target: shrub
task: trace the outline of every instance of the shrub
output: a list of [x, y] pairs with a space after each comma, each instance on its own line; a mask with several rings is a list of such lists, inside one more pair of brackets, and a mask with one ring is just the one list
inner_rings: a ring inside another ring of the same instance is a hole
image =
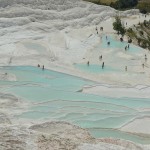
[[122, 35], [123, 37], [126, 31], [121, 22], [121, 20], [119, 16], [116, 16], [115, 18], [115, 22], [113, 24], [113, 29], [117, 31], [117, 33]]

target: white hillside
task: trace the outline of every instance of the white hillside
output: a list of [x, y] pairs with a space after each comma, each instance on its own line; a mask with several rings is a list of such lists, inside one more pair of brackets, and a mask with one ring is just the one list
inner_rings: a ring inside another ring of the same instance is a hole
[[[150, 105], [149, 100], [150, 84], [149, 80], [150, 76], [150, 53], [145, 50], [130, 43], [130, 49], [125, 51], [125, 47], [128, 43], [125, 41], [121, 43], [113, 28], [112, 24], [117, 13], [123, 16], [123, 23], [128, 22], [129, 27], [144, 21], [146, 17], [139, 14], [139, 10], [131, 10], [123, 12], [118, 12], [114, 9], [110, 7], [97, 5], [87, 2], [79, 0], [0, 0], [0, 150], [31, 150], [57, 150], [61, 149], [68, 150], [125, 150], [129, 149], [136, 150], [146, 150], [150, 149], [149, 143], [150, 124], [149, 109]], [[102, 129], [111, 128], [106, 133], [111, 133], [109, 139], [102, 136], [102, 140], [90, 135], [91, 131], [101, 132], [103, 130], [88, 130], [91, 129], [97, 129], [97, 127]], [[119, 140], [122, 134], [126, 136], [125, 140]], [[108, 40], [112, 40], [109, 48], [108, 46]], [[118, 135], [116, 140], [111, 134]], [[105, 61], [105, 68], [100, 67]], [[100, 31], [100, 27], [104, 27], [104, 31]], [[147, 16], [146, 20], [150, 20], [150, 16]], [[130, 99], [125, 103], [126, 97]], [[137, 125], [142, 123], [145, 127]], [[124, 98], [120, 102], [118, 98]], [[99, 56], [104, 56], [101, 60]], [[125, 66], [129, 69], [125, 71]], [[76, 120], [78, 124], [74, 125]], [[123, 39], [127, 40], [127, 36]], [[146, 62], [145, 56], [148, 58]], [[132, 109], [131, 105], [135, 105]], [[146, 143], [143, 139], [147, 139]], [[137, 144], [141, 140], [141, 144]], [[96, 31], [97, 26], [98, 34]]]
[[78, 1], [70, 0], [41, 0], [43, 1], [37, 0], [1, 0], [0, 3], [0, 19], [1, 23], [0, 26], [3, 27], [7, 27], [16, 25], [20, 26], [21, 25], [25, 25], [34, 22], [45, 23], [42, 27], [46, 26], [47, 28], [44, 30], [52, 29], [50, 28], [57, 29], [63, 29], [68, 26], [75, 27], [80, 27], [99, 24], [102, 20], [103, 21], [113, 15], [114, 15], [115, 10], [109, 7], [103, 6], [99, 6], [89, 3], [77, 0]]

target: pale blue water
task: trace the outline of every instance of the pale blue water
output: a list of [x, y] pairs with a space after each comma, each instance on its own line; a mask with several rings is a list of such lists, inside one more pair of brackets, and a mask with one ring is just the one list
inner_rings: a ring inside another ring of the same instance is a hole
[[[150, 99], [144, 99], [122, 98], [113, 98], [98, 96], [90, 94], [85, 94], [77, 91], [82, 89], [83, 86], [88, 85], [94, 85], [95, 83], [93, 82], [65, 74], [49, 70], [42, 71], [42, 69], [35, 67], [31, 67], [28, 66], [24, 67], [4, 67], [0, 68], [0, 71], [15, 74], [17, 78], [17, 81], [0, 81], [0, 85], [4, 87], [0, 91], [2, 92], [11, 93], [23, 99], [32, 103], [29, 110], [15, 117], [22, 118], [34, 119], [55, 120], [59, 120], [68, 121], [72, 123], [80, 126], [84, 128], [88, 128], [91, 133], [96, 137], [111, 137], [122, 138], [130, 140], [141, 143], [150, 143], [150, 138], [145, 138], [139, 137], [125, 133], [122, 133], [117, 130], [111, 130], [118, 128], [137, 117], [142, 116], [149, 115], [149, 111], [142, 113], [138, 112], [137, 109], [140, 108], [150, 107]], [[98, 130], [95, 133], [95, 128]], [[109, 130], [104, 130], [107, 128]]]
[[101, 64], [99, 65], [94, 64], [90, 64], [89, 66], [86, 64], [76, 64], [75, 67], [81, 70], [83, 70], [87, 72], [94, 73], [105, 73], [114, 72], [118, 72], [119, 74], [119, 70], [115, 68], [113, 68], [109, 66], [105, 65], [104, 69], [103, 70]]
[[[34, 89], [36, 93], [38, 90], [42, 90], [42, 88], [40, 89], [38, 89], [39, 85], [38, 87], [33, 89], [31, 86], [31, 84], [35, 84], [36, 87], [36, 84], [41, 85], [41, 86], [44, 85], [44, 87], [49, 88], [60, 90], [65, 90], [66, 88], [69, 92], [71, 90], [75, 91], [80, 90], [82, 86], [87, 84], [92, 85], [92, 82], [88, 81], [88, 82], [82, 79], [73, 77], [68, 75], [57, 72], [46, 70], [42, 71], [41, 69], [34, 67], [5, 67], [5, 69], [1, 69], [9, 73], [15, 74], [17, 78], [17, 82], [12, 82], [16, 84], [16, 85], [20, 84], [18, 85], [22, 84], [23, 87], [21, 89], [17, 86], [13, 87], [13, 90], [21, 90], [20, 92], [24, 90], [24, 88], [27, 90], [31, 91], [32, 88], [34, 93]], [[4, 83], [7, 83], [3, 81], [1, 81]], [[28, 86], [29, 85], [28, 89], [26, 86]]]
[[[128, 43], [124, 41], [122, 42], [121, 42], [117, 40], [112, 36], [108, 36], [108, 38], [106, 41], [106, 36], [103, 36], [102, 39], [102, 43], [101, 48], [108, 49], [106, 48], [111, 48], [116, 49], [125, 50], [125, 47], [126, 45], [127, 47]], [[132, 44], [128, 44], [131, 46], [129, 46], [128, 53], [138, 53], [142, 51], [142, 48], [139, 47]], [[110, 44], [108, 47], [107, 43], [109, 40]]]
[[118, 138], [122, 137], [124, 139], [132, 141], [138, 143], [146, 144], [150, 143], [150, 138], [148, 137], [144, 137], [133, 134], [128, 133], [119, 131], [120, 130], [108, 129], [89, 129], [90, 133], [95, 137], [99, 138], [108, 137]]
[[[127, 46], [128, 44], [127, 42], [121, 42], [117, 40], [112, 36], [108, 36], [108, 38], [106, 41], [106, 35], [102, 36], [102, 43], [93, 48], [93, 50], [95, 53], [95, 55], [90, 57], [94, 57], [96, 59], [100, 59], [96, 56], [99, 55], [100, 57], [101, 53], [102, 55], [101, 50], [109, 51], [109, 49], [113, 49], [113, 51], [107, 57], [108, 61], [109, 59], [113, 62], [105, 62], [105, 59], [105, 58], [102, 59], [104, 60], [99, 62], [99, 64], [90, 64], [89, 66], [86, 64], [75, 64], [75, 68], [76, 68], [85, 72], [90, 73], [98, 74], [103, 73], [103, 74], [108, 73], [115, 73], [119, 74], [120, 73], [124, 73], [125, 69], [125, 66], [129, 63], [130, 66], [137, 66], [139, 63], [136, 61], [131, 60], [127, 60], [123, 58], [119, 58], [119, 56], [116, 61], [115, 58], [116, 58], [115, 56], [119, 51], [121, 52], [125, 52], [125, 46]], [[143, 50], [143, 49], [132, 44], [129, 44], [130, 45], [126, 52], [128, 54], [132, 56], [132, 55], [136, 55], [142, 52]], [[119, 67], [117, 64], [117, 68], [111, 67], [112, 63], [119, 64], [121, 65]], [[105, 63], [104, 68], [103, 70], [102, 68], [102, 62], [104, 61]], [[107, 43], [109, 41], [110, 43], [109, 47]], [[135, 59], [139, 59], [141, 58], [137, 58]], [[114, 60], [113, 58], [114, 56]], [[131, 73], [131, 70], [130, 71]]]

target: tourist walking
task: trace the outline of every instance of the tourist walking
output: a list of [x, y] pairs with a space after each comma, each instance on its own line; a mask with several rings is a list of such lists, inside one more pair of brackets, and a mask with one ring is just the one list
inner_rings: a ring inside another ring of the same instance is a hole
[[45, 69], [43, 64], [42, 70], [44, 70]]
[[99, 60], [102, 60], [102, 56], [103, 55], [99, 56]]
[[107, 35], [106, 37], [106, 41], [108, 39]]
[[125, 46], [125, 52], [127, 50], [127, 46]]
[[89, 60], [87, 63], [88, 67], [89, 65]]
[[104, 67], [104, 61], [102, 64], [102, 70]]
[[147, 55], [145, 53], [145, 61], [147, 61]]
[[103, 31], [103, 27], [100, 27], [100, 31]]
[[144, 62], [142, 65], [143, 69], [145, 65], [144, 66]]

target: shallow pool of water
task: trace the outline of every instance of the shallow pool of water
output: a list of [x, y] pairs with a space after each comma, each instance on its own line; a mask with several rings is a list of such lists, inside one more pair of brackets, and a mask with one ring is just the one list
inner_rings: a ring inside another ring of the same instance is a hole
[[[89, 61], [90, 61], [89, 65], [85, 63], [78, 63], [74, 65], [75, 68], [88, 73], [98, 74], [113, 73], [117, 73], [117, 74], [126, 72], [125, 71], [125, 66], [129, 66], [127, 67], [131, 69], [127, 71], [129, 72], [127, 73], [133, 73], [134, 69], [133, 70], [132, 72], [131, 68], [135, 67], [133, 66], [137, 66], [140, 64], [139, 61], [141, 58], [143, 54], [143, 49], [132, 44], [130, 44], [129, 49], [128, 48], [125, 52], [125, 46], [129, 45], [128, 44], [127, 42], [121, 42], [117, 40], [112, 36], [108, 36], [107, 40], [106, 41], [106, 36], [103, 36], [102, 39], [102, 43], [97, 45], [92, 49], [92, 53], [90, 55]], [[104, 66], [103, 70], [102, 68], [102, 65], [103, 61], [105, 63]], [[99, 58], [102, 54], [102, 60], [99, 60]], [[107, 44], [108, 40], [110, 43], [110, 45]], [[90, 58], [94, 58], [96, 60], [94, 60]]]
[[93, 136], [99, 138], [107, 137], [105, 138], [111, 137], [119, 139], [118, 138], [129, 140], [137, 143], [145, 144], [149, 144], [150, 142], [150, 137], [143, 137], [135, 134], [125, 133], [127, 132], [122, 132], [118, 130], [110, 129], [102, 129], [98, 128], [100, 129], [88, 129]]
[[118, 72], [119, 74], [119, 70], [115, 68], [113, 68], [109, 66], [105, 65], [107, 66], [104, 66], [103, 70], [101, 65], [93, 64], [88, 65], [86, 64], [76, 64], [75, 67], [81, 70], [91, 73], [105, 73], [114, 72]]
[[[125, 134], [119, 133], [113, 130], [103, 131], [101, 135], [100, 132], [95, 133], [95, 128], [102, 130], [106, 128], [111, 129], [117, 129], [126, 124], [137, 117], [148, 114], [138, 112], [138, 108], [145, 108], [150, 107], [150, 99], [146, 99], [122, 98], [113, 98], [112, 94], [110, 99], [110, 96], [105, 97], [79, 92], [83, 86], [87, 86], [94, 85], [95, 83], [84, 79], [53, 71], [49, 70], [43, 70], [39, 68], [25, 66], [27, 67], [1, 67], [0, 71], [7, 72], [15, 75], [18, 81], [0, 81], [0, 85], [3, 86], [0, 92], [11, 93], [17, 96], [26, 101], [32, 102], [29, 109], [21, 114], [16, 116], [18, 118], [36, 119], [51, 120], [57, 120], [68, 121], [81, 127], [91, 129], [89, 130], [95, 137], [106, 137], [104, 136], [112, 137], [123, 138], [139, 142], [140, 140], [134, 136], [129, 134]], [[145, 139], [140, 137], [143, 143]]]
[[[107, 40], [106, 41], [106, 36], [103, 36], [102, 39], [102, 43], [101, 48], [107, 49], [110, 48], [116, 49], [125, 50], [125, 47], [128, 46], [128, 43], [124, 41], [122, 42], [121, 42], [117, 40], [112, 36], [108, 36]], [[142, 48], [139, 47], [132, 44], [129, 44], [129, 49], [126, 50], [130, 53], [138, 53], [142, 51]], [[106, 44], [109, 42], [110, 42], [110, 45]]]

